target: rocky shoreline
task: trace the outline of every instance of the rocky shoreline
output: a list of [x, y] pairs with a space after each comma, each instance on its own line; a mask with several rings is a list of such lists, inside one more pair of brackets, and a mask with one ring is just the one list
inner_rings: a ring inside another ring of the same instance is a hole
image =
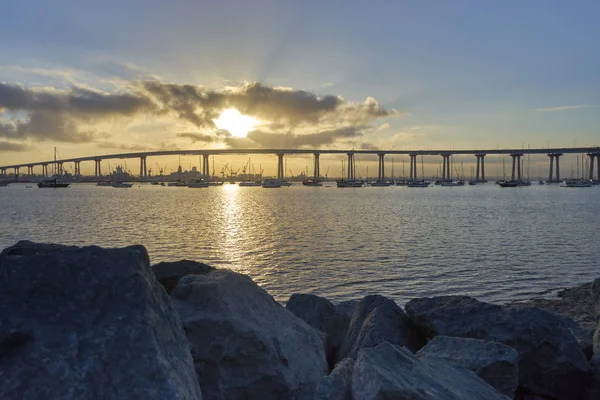
[[146, 250], [141, 246], [110, 249], [42, 244], [23, 241], [0, 252], [0, 399], [317, 399], [364, 400], [373, 399], [457, 399], [588, 400], [600, 398], [600, 329], [596, 327], [597, 311], [600, 307], [600, 280], [564, 291], [558, 299], [539, 299], [503, 306], [485, 303], [464, 295], [413, 299], [403, 308], [387, 297], [372, 295], [335, 305], [323, 297], [295, 293], [283, 307], [247, 276], [189, 260], [151, 265]]

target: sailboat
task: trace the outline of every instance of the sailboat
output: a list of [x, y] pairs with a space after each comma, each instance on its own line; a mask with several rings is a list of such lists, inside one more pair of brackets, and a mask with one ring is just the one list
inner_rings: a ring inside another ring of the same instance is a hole
[[[444, 180], [440, 183], [441, 186], [450, 187], [464, 186], [465, 182], [461, 179], [460, 178], [460, 173], [457, 173], [459, 179], [456, 181], [452, 180], [448, 181]], [[452, 165], [452, 155], [450, 159], [450, 164], [448, 167], [451, 171]]]
[[[575, 188], [592, 187], [594, 183], [590, 180], [586, 180], [583, 178], [585, 173], [584, 158], [582, 153], [582, 168], [581, 172], [582, 172], [581, 178], [577, 177], [576, 179], [566, 180], [564, 187]], [[577, 175], [579, 175], [579, 156], [577, 156]]]
[[361, 181], [346, 179], [343, 178], [344, 174], [344, 161], [342, 158], [342, 169], [341, 171], [342, 175], [342, 179], [336, 181], [336, 184], [338, 188], [345, 188], [352, 187], [354, 188], [359, 187], [363, 187], [363, 182]]
[[[416, 179], [409, 182], [408, 181], [407, 187], [413, 188], [418, 187], [422, 188], [429, 187], [430, 183], [429, 181], [425, 181], [424, 179], [418, 180], [417, 181]], [[421, 176], [424, 176], [423, 156], [421, 154]]]
[[[55, 177], [51, 179], [42, 180], [44, 181], [37, 183], [38, 188], [65, 188], [69, 186], [69, 183], [66, 183], [58, 182], [56, 177]], [[56, 165], [57, 159], [57, 150], [55, 146], [54, 148], [54, 166]]]

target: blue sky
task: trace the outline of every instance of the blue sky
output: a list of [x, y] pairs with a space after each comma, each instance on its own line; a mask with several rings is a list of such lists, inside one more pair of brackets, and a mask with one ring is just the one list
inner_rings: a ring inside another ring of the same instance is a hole
[[[385, 148], [463, 148], [545, 146], [597, 145], [600, 104], [600, 53], [598, 49], [600, 3], [596, 1], [329, 1], [111, 1], [97, 2], [65, 1], [4, 1], [0, 18], [0, 81], [29, 88], [52, 87], [63, 91], [76, 86], [111, 93], [127, 91], [129, 82], [153, 79], [171, 83], [201, 85], [216, 91], [254, 81], [273, 87], [283, 86], [320, 95], [334, 94], [349, 102], [361, 103], [371, 96], [385, 109], [402, 111], [402, 116], [375, 118], [368, 122], [373, 129], [356, 140]], [[186, 143], [164, 132], [169, 122], [147, 120], [143, 123], [122, 122], [112, 128], [110, 142], [130, 146], [141, 141], [185, 147]], [[70, 154], [112, 152], [92, 142], [59, 144]], [[26, 139], [31, 157], [56, 143], [40, 137]], [[6, 123], [28, 113], [13, 111], [0, 116]], [[2, 159], [23, 158], [11, 152], [0, 153]]]

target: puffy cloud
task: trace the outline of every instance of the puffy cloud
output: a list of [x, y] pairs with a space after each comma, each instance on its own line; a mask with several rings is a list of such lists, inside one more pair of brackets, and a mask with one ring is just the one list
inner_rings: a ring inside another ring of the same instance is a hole
[[0, 140], [0, 152], [23, 152], [31, 150], [34, 148], [32, 145], [25, 143], [17, 143], [5, 141]]
[[265, 132], [258, 130], [250, 132], [246, 138], [250, 140], [260, 147], [282, 148], [317, 147], [334, 143], [339, 140], [354, 138], [362, 136], [367, 127], [344, 127], [339, 129], [328, 130], [310, 134], [299, 134], [289, 133], [281, 134], [279, 133]]
[[63, 91], [48, 89], [34, 90], [4, 83], [0, 83], [0, 107], [4, 112], [23, 113], [28, 114], [26, 119], [15, 119], [7, 123], [0, 124], [0, 136], [13, 139], [22, 140], [33, 138], [44, 140], [49, 139], [65, 142], [92, 142], [97, 135], [91, 130], [82, 130], [79, 125], [83, 122], [89, 123], [116, 116], [132, 116], [143, 110], [150, 110], [155, 106], [149, 99], [131, 94], [107, 94], [81, 88], [73, 88], [67, 91]]
[[[232, 147], [292, 147], [333, 145], [337, 142], [360, 137], [372, 131], [374, 120], [402, 115], [399, 111], [385, 109], [374, 99], [369, 97], [362, 103], [348, 102], [339, 96], [331, 95], [319, 96], [310, 92], [284, 87], [272, 87], [256, 82], [234, 87], [226, 87], [220, 90], [209, 90], [200, 86], [168, 83], [156, 79], [130, 83], [126, 93], [106, 93], [86, 88], [76, 87], [67, 90], [45, 89], [31, 89], [4, 83], [0, 85], [0, 136], [14, 140], [36, 139], [69, 142], [100, 142], [105, 135], [100, 134], [97, 127], [104, 123], [118, 120], [129, 121], [150, 115], [174, 122], [174, 117], [188, 127], [175, 131], [172, 135], [195, 142], [222, 143]], [[261, 123], [245, 138], [233, 138], [229, 132], [217, 129], [214, 122], [224, 109], [235, 108], [242, 114], [253, 117]]]

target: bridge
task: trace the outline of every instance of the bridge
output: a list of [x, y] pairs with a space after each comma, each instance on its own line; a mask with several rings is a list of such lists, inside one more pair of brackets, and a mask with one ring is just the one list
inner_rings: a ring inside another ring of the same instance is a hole
[[251, 154], [272, 155], [278, 155], [278, 179], [284, 179], [284, 155], [307, 154], [314, 156], [314, 175], [315, 179], [320, 177], [319, 159], [321, 154], [344, 154], [348, 156], [347, 167], [347, 179], [355, 179], [355, 156], [365, 154], [377, 155], [379, 160], [378, 171], [378, 180], [385, 180], [385, 155], [407, 155], [410, 159], [410, 180], [417, 180], [417, 156], [442, 156], [442, 180], [450, 180], [450, 156], [455, 155], [473, 155], [476, 159], [476, 181], [485, 182], [485, 155], [509, 155], [512, 159], [512, 180], [521, 180], [521, 156], [528, 154], [546, 154], [549, 158], [549, 170], [548, 181], [553, 182], [560, 181], [560, 157], [565, 154], [586, 154], [589, 158], [589, 179], [594, 180], [594, 166], [596, 165], [596, 179], [600, 180], [600, 146], [592, 147], [521, 149], [439, 150], [367, 150], [305, 149], [203, 149], [136, 152], [81, 157], [57, 160], [0, 166], [0, 176], [7, 177], [9, 169], [13, 171], [15, 180], [19, 178], [20, 168], [27, 168], [28, 175], [33, 175], [35, 167], [40, 167], [42, 176], [48, 177], [48, 166], [53, 165], [58, 176], [63, 176], [63, 167], [65, 163], [74, 163], [74, 176], [81, 176], [80, 162], [95, 162], [95, 177], [102, 177], [101, 161], [113, 159], [140, 159], [140, 170], [139, 175], [141, 179], [148, 178], [147, 158], [152, 157], [182, 155], [188, 155], [202, 156], [202, 174], [209, 177], [209, 155], [247, 155]]

